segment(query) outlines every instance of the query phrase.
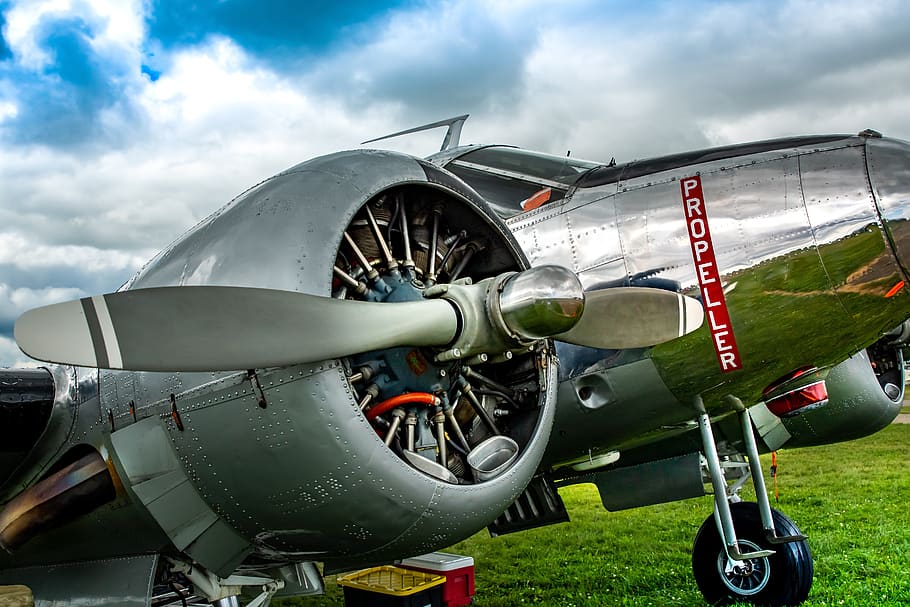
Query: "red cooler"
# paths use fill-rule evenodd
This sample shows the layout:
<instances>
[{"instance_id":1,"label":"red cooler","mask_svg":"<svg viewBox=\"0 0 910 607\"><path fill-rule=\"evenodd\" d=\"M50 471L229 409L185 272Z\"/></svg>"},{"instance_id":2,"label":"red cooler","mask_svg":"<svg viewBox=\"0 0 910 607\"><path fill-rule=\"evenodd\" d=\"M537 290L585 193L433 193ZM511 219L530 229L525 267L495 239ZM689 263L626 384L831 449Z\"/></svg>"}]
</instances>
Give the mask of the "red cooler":
<instances>
[{"instance_id":1,"label":"red cooler","mask_svg":"<svg viewBox=\"0 0 910 607\"><path fill-rule=\"evenodd\" d=\"M469 605L475 592L474 561L472 557L463 556L440 552L436 552L402 560L400 566L411 569L443 576L447 579L442 587L442 603L444 607L465 607Z\"/></svg>"}]
</instances>

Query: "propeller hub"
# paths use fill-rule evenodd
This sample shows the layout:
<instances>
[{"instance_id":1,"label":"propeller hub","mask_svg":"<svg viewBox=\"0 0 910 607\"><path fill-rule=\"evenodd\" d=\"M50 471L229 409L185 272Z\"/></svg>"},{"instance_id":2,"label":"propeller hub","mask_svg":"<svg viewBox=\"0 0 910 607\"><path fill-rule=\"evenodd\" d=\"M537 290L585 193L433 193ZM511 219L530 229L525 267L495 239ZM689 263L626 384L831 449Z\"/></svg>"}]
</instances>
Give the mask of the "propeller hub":
<instances>
[{"instance_id":1,"label":"propeller hub","mask_svg":"<svg viewBox=\"0 0 910 607\"><path fill-rule=\"evenodd\" d=\"M424 292L425 297L441 296L451 302L459 311L462 327L451 348L436 356L437 361L448 361L483 354L494 356L513 349L525 349L535 341L565 332L579 322L584 306L584 291L578 279L570 270L556 266L539 266L519 273L509 273L486 279L476 284L460 284L438 285Z\"/></svg>"},{"instance_id":2,"label":"propeller hub","mask_svg":"<svg viewBox=\"0 0 910 607\"><path fill-rule=\"evenodd\" d=\"M535 267L510 277L502 284L499 305L502 319L509 330L523 339L534 340L549 337L569 330L578 322L584 309L585 296L583 288L575 273L561 266L547 265Z\"/></svg>"}]
</instances>

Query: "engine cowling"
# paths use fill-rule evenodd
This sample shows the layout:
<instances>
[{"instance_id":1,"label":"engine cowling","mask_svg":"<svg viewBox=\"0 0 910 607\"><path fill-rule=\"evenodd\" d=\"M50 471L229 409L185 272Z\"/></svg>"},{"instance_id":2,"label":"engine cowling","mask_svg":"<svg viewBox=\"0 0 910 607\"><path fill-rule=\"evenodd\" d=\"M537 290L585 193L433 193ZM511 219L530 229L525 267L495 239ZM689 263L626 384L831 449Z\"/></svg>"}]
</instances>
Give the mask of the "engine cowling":
<instances>
[{"instance_id":1,"label":"engine cowling","mask_svg":"<svg viewBox=\"0 0 910 607\"><path fill-rule=\"evenodd\" d=\"M513 502L534 475L548 440L555 406L556 362L547 341L536 341L508 352L464 360L431 348L402 348L355 354L339 360L238 374L101 372L102 408L111 410L116 424L159 413L187 478L214 514L248 545L235 554L254 561L319 560L331 570L373 564L450 545L486 526ZM317 295L391 303L422 298L427 290L458 280L477 281L530 267L507 228L472 189L449 173L420 160L396 153L360 150L339 153L305 162L258 185L185 235L130 281L128 288L194 284L235 285L300 291ZM185 548L196 561L218 572L238 564L227 559L206 564L205 531Z\"/></svg>"},{"instance_id":2,"label":"engine cowling","mask_svg":"<svg viewBox=\"0 0 910 607\"><path fill-rule=\"evenodd\" d=\"M782 446L791 448L819 445L855 439L870 435L882 429L892 422L899 412L903 401L905 375L902 351L892 339L885 339L830 369L823 381L827 391L827 401L818 406L810 406L782 417L781 421L790 436Z\"/></svg>"}]
</instances>

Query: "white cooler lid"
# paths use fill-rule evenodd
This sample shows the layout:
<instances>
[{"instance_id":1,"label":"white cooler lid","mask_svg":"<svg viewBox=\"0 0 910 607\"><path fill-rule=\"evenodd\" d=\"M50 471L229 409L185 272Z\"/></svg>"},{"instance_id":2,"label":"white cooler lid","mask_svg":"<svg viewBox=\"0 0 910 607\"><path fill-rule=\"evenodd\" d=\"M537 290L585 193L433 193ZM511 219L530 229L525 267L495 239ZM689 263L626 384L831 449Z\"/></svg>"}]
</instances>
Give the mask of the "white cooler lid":
<instances>
[{"instance_id":1,"label":"white cooler lid","mask_svg":"<svg viewBox=\"0 0 910 607\"><path fill-rule=\"evenodd\" d=\"M472 557L440 552L436 552L402 560L401 565L407 567L411 567L428 570L436 572L449 571L474 566L474 560Z\"/></svg>"}]
</instances>

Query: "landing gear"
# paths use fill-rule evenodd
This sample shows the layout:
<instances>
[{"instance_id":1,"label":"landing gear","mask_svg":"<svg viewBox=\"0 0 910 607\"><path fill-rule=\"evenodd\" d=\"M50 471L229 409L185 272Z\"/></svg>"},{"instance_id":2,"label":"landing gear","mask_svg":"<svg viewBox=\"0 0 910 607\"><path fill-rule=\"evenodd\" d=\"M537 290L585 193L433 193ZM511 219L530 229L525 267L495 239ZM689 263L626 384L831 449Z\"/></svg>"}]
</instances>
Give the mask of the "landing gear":
<instances>
[{"instance_id":1,"label":"landing gear","mask_svg":"<svg viewBox=\"0 0 910 607\"><path fill-rule=\"evenodd\" d=\"M164 557L165 568L159 573L163 575L169 591L155 597L151 604L163 607L204 603L208 603L215 607L239 607L239 595L245 589L256 596L250 602L246 603L246 607L267 607L275 593L285 588L285 581L257 571L239 572L223 578L181 557ZM316 594L322 592L322 580L312 563L295 565L294 573L299 581L306 577L305 583L309 588L314 572L318 578L317 592L305 592L305 594Z\"/></svg>"},{"instance_id":2,"label":"landing gear","mask_svg":"<svg viewBox=\"0 0 910 607\"><path fill-rule=\"evenodd\" d=\"M810 549L805 539L774 545L766 539L758 504L750 502L731 503L730 508L740 547L750 552L774 550L772 555L738 561L729 558L713 515L707 518L699 530L695 540L692 558L693 572L698 586L706 601L712 605L727 605L738 602L778 607L800 605L807 597L811 586L814 568ZM775 528L781 533L792 536L799 535L799 531L791 520L776 510L771 510Z\"/></svg>"},{"instance_id":3,"label":"landing gear","mask_svg":"<svg viewBox=\"0 0 910 607\"><path fill-rule=\"evenodd\" d=\"M696 537L692 557L694 577L705 599L712 605L728 605L734 603L746 603L771 607L787 607L799 605L807 598L813 578L813 561L806 539L791 520L770 506L759 461L758 451L749 414L739 399L727 397L739 416L744 448L758 503L741 502L737 494L742 482L728 488L708 415L700 398L695 403L700 415L697 419L702 438L704 459L714 490L714 514L703 523Z\"/></svg>"}]
</instances>

